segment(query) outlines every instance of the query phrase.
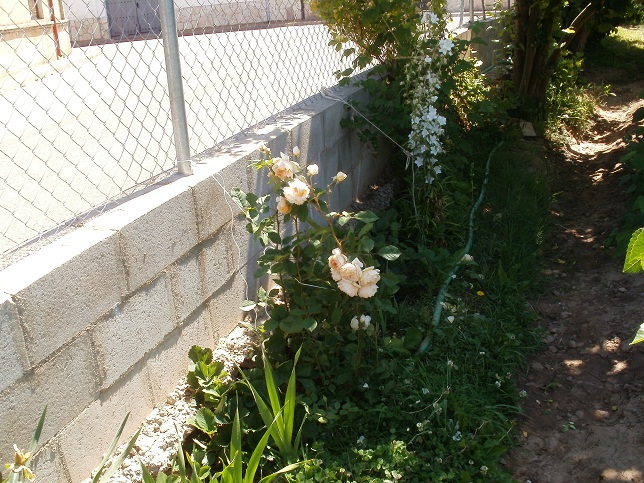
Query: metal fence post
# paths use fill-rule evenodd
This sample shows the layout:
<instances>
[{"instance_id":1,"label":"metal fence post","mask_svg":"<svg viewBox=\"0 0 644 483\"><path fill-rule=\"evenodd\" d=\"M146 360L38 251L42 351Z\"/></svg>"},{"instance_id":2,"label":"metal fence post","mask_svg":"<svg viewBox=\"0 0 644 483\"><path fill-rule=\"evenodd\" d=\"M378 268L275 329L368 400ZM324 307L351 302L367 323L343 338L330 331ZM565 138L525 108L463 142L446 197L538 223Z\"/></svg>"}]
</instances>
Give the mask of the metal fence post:
<instances>
[{"instance_id":1,"label":"metal fence post","mask_svg":"<svg viewBox=\"0 0 644 483\"><path fill-rule=\"evenodd\" d=\"M189 175L193 174L190 155L185 105L180 63L177 30L173 0L159 0L160 19L162 31L162 36L170 102L171 114L177 159L177 167L179 174Z\"/></svg>"}]
</instances>

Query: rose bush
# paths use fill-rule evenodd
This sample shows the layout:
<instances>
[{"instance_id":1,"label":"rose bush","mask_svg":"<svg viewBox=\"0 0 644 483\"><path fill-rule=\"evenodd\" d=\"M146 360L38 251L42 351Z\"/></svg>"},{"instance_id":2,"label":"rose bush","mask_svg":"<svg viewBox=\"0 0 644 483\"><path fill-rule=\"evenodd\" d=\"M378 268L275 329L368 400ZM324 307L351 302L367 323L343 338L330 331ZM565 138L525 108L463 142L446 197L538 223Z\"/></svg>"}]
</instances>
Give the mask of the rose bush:
<instances>
[{"instance_id":1,"label":"rose bush","mask_svg":"<svg viewBox=\"0 0 644 483\"><path fill-rule=\"evenodd\" d=\"M326 340L334 340L334 351L342 351L342 344L336 344L341 339L347 345L355 344L356 338L353 319L377 343L387 313L395 313L391 298L398 288L398 277L386 270L388 263L401 255L397 248L371 236L379 217L368 211L353 213L331 211L328 205L332 189L347 178L347 174L341 171L336 173L325 188L318 188L312 179L321 172L317 164L301 166L297 154L292 160L282 152L279 157L272 157L269 148L260 147L263 158L250 165L257 170L266 170L271 193L260 197L234 188L232 196L242 208L247 221L247 229L266 247L258 262L257 277L270 276L268 286L259 289L257 302L246 301L244 305L246 310L261 306L270 317L263 323L263 330L272 333L271 339L287 340L290 345L305 344L303 358L306 359L306 341L311 344Z\"/></svg>"}]
</instances>

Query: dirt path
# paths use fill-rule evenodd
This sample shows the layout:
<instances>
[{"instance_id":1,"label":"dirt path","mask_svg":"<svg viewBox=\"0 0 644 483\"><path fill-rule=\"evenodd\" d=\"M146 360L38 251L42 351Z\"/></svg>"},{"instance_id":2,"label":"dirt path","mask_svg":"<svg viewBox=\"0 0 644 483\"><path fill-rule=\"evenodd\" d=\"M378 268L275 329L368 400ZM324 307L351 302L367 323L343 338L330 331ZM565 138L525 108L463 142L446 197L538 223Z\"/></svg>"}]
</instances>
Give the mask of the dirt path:
<instances>
[{"instance_id":1,"label":"dirt path","mask_svg":"<svg viewBox=\"0 0 644 483\"><path fill-rule=\"evenodd\" d=\"M519 419L520 445L505 460L519 482L541 483L644 482L644 345L628 346L644 317L644 276L621 274L623 260L614 258L612 251L602 248L604 240L617 225L626 207L625 187L618 184L624 173L618 161L624 150L623 134L629 129L633 111L644 104L636 95L644 90L644 81L613 89L616 95L600 112L601 117L590 140L570 145L560 160L553 162L555 190L559 192L552 208L554 216L546 277L547 291L533 306L541 316L546 350L532 359L524 379L524 387L528 394L524 403L525 416Z\"/></svg>"}]
</instances>

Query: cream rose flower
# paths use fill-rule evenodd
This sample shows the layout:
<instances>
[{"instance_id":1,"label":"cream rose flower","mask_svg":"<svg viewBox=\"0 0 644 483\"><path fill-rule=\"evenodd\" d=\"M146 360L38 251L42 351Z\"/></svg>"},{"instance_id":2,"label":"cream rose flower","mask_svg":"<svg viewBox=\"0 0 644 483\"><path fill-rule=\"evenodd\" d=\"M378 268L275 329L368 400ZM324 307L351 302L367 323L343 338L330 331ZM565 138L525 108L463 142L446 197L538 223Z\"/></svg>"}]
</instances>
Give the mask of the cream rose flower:
<instances>
[{"instance_id":1,"label":"cream rose flower","mask_svg":"<svg viewBox=\"0 0 644 483\"><path fill-rule=\"evenodd\" d=\"M297 146L296 145L293 149L293 154L296 158L297 157L301 154L300 148Z\"/></svg>"},{"instance_id":2,"label":"cream rose flower","mask_svg":"<svg viewBox=\"0 0 644 483\"><path fill-rule=\"evenodd\" d=\"M375 269L372 265L372 267L368 267L362 270L362 275L360 281L360 285L365 285L377 283L380 279L380 273L379 269Z\"/></svg>"},{"instance_id":3,"label":"cream rose flower","mask_svg":"<svg viewBox=\"0 0 644 483\"><path fill-rule=\"evenodd\" d=\"M351 280L341 279L338 283L338 288L347 295L351 297L355 297L358 293L360 286L355 282L349 281Z\"/></svg>"},{"instance_id":4,"label":"cream rose flower","mask_svg":"<svg viewBox=\"0 0 644 483\"><path fill-rule=\"evenodd\" d=\"M361 272L361 268L352 262L353 263L347 263L342 266L339 271L343 279L348 280L352 282L358 282L360 279L362 274Z\"/></svg>"},{"instance_id":5,"label":"cream rose flower","mask_svg":"<svg viewBox=\"0 0 644 483\"><path fill-rule=\"evenodd\" d=\"M340 171L339 171L333 179L337 182L339 183L343 181L347 178L347 176L344 172Z\"/></svg>"},{"instance_id":6,"label":"cream rose flower","mask_svg":"<svg viewBox=\"0 0 644 483\"><path fill-rule=\"evenodd\" d=\"M365 331L369 326L372 318L368 315L362 314L359 318L355 315L351 320L350 325L352 330L356 331L361 328ZM366 385L362 387L368 388L368 384L364 384Z\"/></svg>"},{"instance_id":7,"label":"cream rose flower","mask_svg":"<svg viewBox=\"0 0 644 483\"><path fill-rule=\"evenodd\" d=\"M331 275L334 281L338 282L343 279L339 271L332 268L331 271Z\"/></svg>"},{"instance_id":8,"label":"cream rose flower","mask_svg":"<svg viewBox=\"0 0 644 483\"><path fill-rule=\"evenodd\" d=\"M279 197L276 198L277 204L277 211L282 214L287 214L291 212L292 208L292 206L282 197L277 196Z\"/></svg>"},{"instance_id":9,"label":"cream rose flower","mask_svg":"<svg viewBox=\"0 0 644 483\"><path fill-rule=\"evenodd\" d=\"M319 170L319 168L317 164L312 164L307 166L307 171L308 175L313 176L318 174Z\"/></svg>"},{"instance_id":10,"label":"cream rose flower","mask_svg":"<svg viewBox=\"0 0 644 483\"><path fill-rule=\"evenodd\" d=\"M340 248L336 248L332 250L332 255L328 259L328 264L332 270L339 271L342 266L348 262L347 257L342 253Z\"/></svg>"},{"instance_id":11,"label":"cream rose flower","mask_svg":"<svg viewBox=\"0 0 644 483\"><path fill-rule=\"evenodd\" d=\"M357 295L362 298L368 298L373 297L376 293L378 289L378 285L374 283L373 284L361 285L359 287Z\"/></svg>"},{"instance_id":12,"label":"cream rose flower","mask_svg":"<svg viewBox=\"0 0 644 483\"><path fill-rule=\"evenodd\" d=\"M310 189L308 185L299 179L295 179L290 181L287 186L283 190L284 196L288 202L294 204L299 205L303 205L309 197L310 193Z\"/></svg>"},{"instance_id":13,"label":"cream rose flower","mask_svg":"<svg viewBox=\"0 0 644 483\"><path fill-rule=\"evenodd\" d=\"M293 162L282 152L280 158L275 158L271 167L274 174L279 178L284 181L284 180L293 179L295 175L299 170L299 165Z\"/></svg>"},{"instance_id":14,"label":"cream rose flower","mask_svg":"<svg viewBox=\"0 0 644 483\"><path fill-rule=\"evenodd\" d=\"M259 152L268 156L270 156L271 152L270 148L269 148L263 143L261 143L258 148Z\"/></svg>"}]
</instances>

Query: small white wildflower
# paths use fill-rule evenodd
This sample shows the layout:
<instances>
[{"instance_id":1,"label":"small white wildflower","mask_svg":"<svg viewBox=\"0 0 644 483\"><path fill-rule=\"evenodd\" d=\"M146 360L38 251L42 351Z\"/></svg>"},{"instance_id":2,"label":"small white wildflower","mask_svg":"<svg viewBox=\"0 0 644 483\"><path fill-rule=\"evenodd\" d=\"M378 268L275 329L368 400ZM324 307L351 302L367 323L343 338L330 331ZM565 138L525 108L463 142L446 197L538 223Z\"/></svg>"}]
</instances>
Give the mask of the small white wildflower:
<instances>
[{"instance_id":1,"label":"small white wildflower","mask_svg":"<svg viewBox=\"0 0 644 483\"><path fill-rule=\"evenodd\" d=\"M422 392L423 395L425 395L429 394L430 390L426 388L422 388L421 392Z\"/></svg>"},{"instance_id":2,"label":"small white wildflower","mask_svg":"<svg viewBox=\"0 0 644 483\"><path fill-rule=\"evenodd\" d=\"M300 148L297 146L296 145L293 149L293 154L296 158L297 157L301 154Z\"/></svg>"},{"instance_id":3,"label":"small white wildflower","mask_svg":"<svg viewBox=\"0 0 644 483\"><path fill-rule=\"evenodd\" d=\"M448 360L447 363L448 367L452 368L454 366L454 362L452 360Z\"/></svg>"},{"instance_id":4,"label":"small white wildflower","mask_svg":"<svg viewBox=\"0 0 644 483\"><path fill-rule=\"evenodd\" d=\"M364 444L364 443L366 439L364 436L360 436L357 440L357 444L360 445Z\"/></svg>"},{"instance_id":5,"label":"small white wildflower","mask_svg":"<svg viewBox=\"0 0 644 483\"><path fill-rule=\"evenodd\" d=\"M522 399L523 398L527 397L527 391L523 390L522 389L519 393L519 395Z\"/></svg>"},{"instance_id":6,"label":"small white wildflower","mask_svg":"<svg viewBox=\"0 0 644 483\"><path fill-rule=\"evenodd\" d=\"M432 24L434 24L438 23L439 19L437 15L436 14L432 12L433 13L430 13L429 19Z\"/></svg>"},{"instance_id":7,"label":"small white wildflower","mask_svg":"<svg viewBox=\"0 0 644 483\"><path fill-rule=\"evenodd\" d=\"M365 384L361 387L364 389L368 389L369 387L368 383L363 383Z\"/></svg>"},{"instance_id":8,"label":"small white wildflower","mask_svg":"<svg viewBox=\"0 0 644 483\"><path fill-rule=\"evenodd\" d=\"M474 465L474 461L473 460L469 460L468 463L470 465Z\"/></svg>"},{"instance_id":9,"label":"small white wildflower","mask_svg":"<svg viewBox=\"0 0 644 483\"><path fill-rule=\"evenodd\" d=\"M358 330L360 325L359 322L358 318L355 316L351 319L350 324L350 326L352 330L356 331Z\"/></svg>"},{"instance_id":10,"label":"small white wildflower","mask_svg":"<svg viewBox=\"0 0 644 483\"><path fill-rule=\"evenodd\" d=\"M484 475L486 475L488 471L488 467L486 466L481 466L480 468L480 472Z\"/></svg>"},{"instance_id":11,"label":"small white wildflower","mask_svg":"<svg viewBox=\"0 0 644 483\"><path fill-rule=\"evenodd\" d=\"M501 385L501 381L496 381L495 384L496 387L499 388L500 388L502 384Z\"/></svg>"},{"instance_id":12,"label":"small white wildflower","mask_svg":"<svg viewBox=\"0 0 644 483\"><path fill-rule=\"evenodd\" d=\"M307 166L307 173L309 176L313 176L318 174L319 170L319 168L317 164L312 164Z\"/></svg>"},{"instance_id":13,"label":"small white wildflower","mask_svg":"<svg viewBox=\"0 0 644 483\"><path fill-rule=\"evenodd\" d=\"M338 183L342 182L343 181L347 178L347 176L344 172L340 171L339 171L333 179L335 181Z\"/></svg>"},{"instance_id":14,"label":"small white wildflower","mask_svg":"<svg viewBox=\"0 0 644 483\"><path fill-rule=\"evenodd\" d=\"M460 431L456 431L456 432L452 437L453 440L456 441L461 441L462 437L462 433Z\"/></svg>"},{"instance_id":15,"label":"small white wildflower","mask_svg":"<svg viewBox=\"0 0 644 483\"><path fill-rule=\"evenodd\" d=\"M455 317L453 316L449 316L448 315L447 320L449 323L453 323L455 321Z\"/></svg>"},{"instance_id":16,"label":"small white wildflower","mask_svg":"<svg viewBox=\"0 0 644 483\"><path fill-rule=\"evenodd\" d=\"M469 254L464 254L460 261L462 263L469 263L473 261L473 257Z\"/></svg>"},{"instance_id":17,"label":"small white wildflower","mask_svg":"<svg viewBox=\"0 0 644 483\"><path fill-rule=\"evenodd\" d=\"M446 55L450 53L454 45L454 42L450 39L441 39L439 42L439 51L442 55Z\"/></svg>"}]
</instances>

